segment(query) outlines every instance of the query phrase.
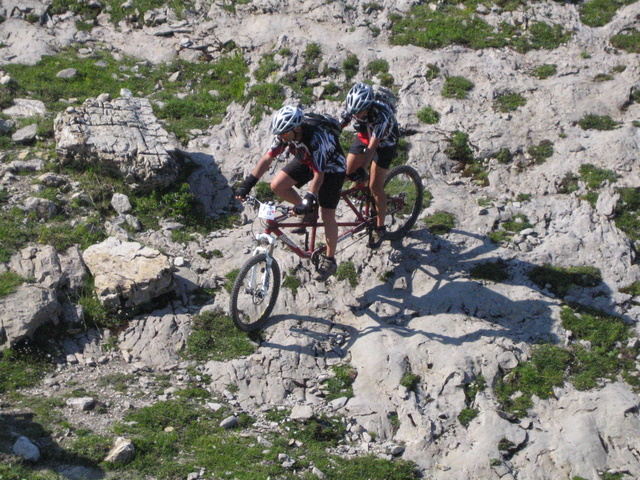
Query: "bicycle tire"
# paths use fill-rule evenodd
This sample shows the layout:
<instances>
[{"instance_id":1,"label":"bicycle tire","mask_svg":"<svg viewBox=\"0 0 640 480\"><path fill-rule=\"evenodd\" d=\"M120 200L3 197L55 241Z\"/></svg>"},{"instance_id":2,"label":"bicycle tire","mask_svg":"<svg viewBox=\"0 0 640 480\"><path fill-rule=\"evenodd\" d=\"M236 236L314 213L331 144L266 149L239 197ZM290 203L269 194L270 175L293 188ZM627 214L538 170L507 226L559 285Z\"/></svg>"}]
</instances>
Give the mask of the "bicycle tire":
<instances>
[{"instance_id":1,"label":"bicycle tire","mask_svg":"<svg viewBox=\"0 0 640 480\"><path fill-rule=\"evenodd\" d=\"M415 169L407 165L401 165L392 169L388 174L385 180L384 189L387 196L387 213L385 218L386 232L385 239L392 240L397 240L403 238L411 229L414 225L421 211L423 203L424 188L421 177Z\"/></svg>"},{"instance_id":2,"label":"bicycle tire","mask_svg":"<svg viewBox=\"0 0 640 480\"><path fill-rule=\"evenodd\" d=\"M278 297L280 286L280 268L276 260L272 258L270 270L268 266L266 254L262 253L254 256L247 261L240 270L237 276L231 293L230 306L230 314L234 323L239 330L246 332L251 332L262 328L268 321ZM267 293L263 294L258 288L265 280L265 275L271 275L266 278L267 288Z\"/></svg>"}]
</instances>

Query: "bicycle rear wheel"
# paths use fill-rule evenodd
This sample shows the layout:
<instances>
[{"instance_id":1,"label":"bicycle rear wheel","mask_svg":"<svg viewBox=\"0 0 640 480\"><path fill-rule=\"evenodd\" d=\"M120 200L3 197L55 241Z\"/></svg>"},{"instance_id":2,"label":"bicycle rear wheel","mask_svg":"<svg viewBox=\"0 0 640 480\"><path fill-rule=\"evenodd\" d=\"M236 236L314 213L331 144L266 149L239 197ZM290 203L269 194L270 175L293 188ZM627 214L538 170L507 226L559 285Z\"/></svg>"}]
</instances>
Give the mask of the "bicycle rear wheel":
<instances>
[{"instance_id":1,"label":"bicycle rear wheel","mask_svg":"<svg viewBox=\"0 0 640 480\"><path fill-rule=\"evenodd\" d=\"M267 260L267 255L263 253L251 258L244 264L237 276L231 293L230 312L232 320L238 329L249 332L259 329L265 325L268 320L275 305L280 290L280 269L275 259L271 258L270 266Z\"/></svg>"},{"instance_id":2,"label":"bicycle rear wheel","mask_svg":"<svg viewBox=\"0 0 640 480\"><path fill-rule=\"evenodd\" d=\"M385 218L386 232L386 238L390 240L397 240L405 236L411 229L415 223L422 208L424 189L421 178L416 170L407 165L401 165L394 168L389 172L385 181L384 188L387 199L387 210Z\"/></svg>"}]
</instances>

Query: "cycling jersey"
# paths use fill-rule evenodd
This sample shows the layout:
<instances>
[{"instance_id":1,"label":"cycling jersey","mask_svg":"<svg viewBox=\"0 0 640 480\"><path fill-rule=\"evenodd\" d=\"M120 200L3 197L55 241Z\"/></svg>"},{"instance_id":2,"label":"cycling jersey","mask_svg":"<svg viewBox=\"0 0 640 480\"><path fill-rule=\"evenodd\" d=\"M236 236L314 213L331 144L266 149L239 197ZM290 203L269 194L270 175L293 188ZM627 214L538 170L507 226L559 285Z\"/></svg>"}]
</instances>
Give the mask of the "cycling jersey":
<instances>
[{"instance_id":1,"label":"cycling jersey","mask_svg":"<svg viewBox=\"0 0 640 480\"><path fill-rule=\"evenodd\" d=\"M269 150L268 154L274 158L281 154L288 148L289 153L315 172L336 173L341 173L346 171L346 161L339 139L325 129L303 123L302 126L302 140L298 142L294 141L290 142L283 142L277 136Z\"/></svg>"},{"instance_id":2,"label":"cycling jersey","mask_svg":"<svg viewBox=\"0 0 640 480\"><path fill-rule=\"evenodd\" d=\"M397 143L399 135L399 129L397 121L391 108L383 102L378 101L374 101L368 111L366 118L356 119L354 125L358 138L366 145L368 145L373 137L380 139L379 147L384 147L394 145Z\"/></svg>"}]
</instances>

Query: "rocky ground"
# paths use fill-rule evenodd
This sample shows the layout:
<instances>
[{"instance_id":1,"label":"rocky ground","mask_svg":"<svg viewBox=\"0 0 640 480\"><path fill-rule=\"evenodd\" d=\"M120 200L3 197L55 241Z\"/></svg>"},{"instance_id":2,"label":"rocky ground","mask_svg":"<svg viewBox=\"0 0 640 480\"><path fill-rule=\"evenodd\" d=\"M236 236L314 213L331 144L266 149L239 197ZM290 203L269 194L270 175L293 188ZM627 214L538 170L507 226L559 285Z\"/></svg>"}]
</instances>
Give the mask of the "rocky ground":
<instances>
[{"instance_id":1,"label":"rocky ground","mask_svg":"<svg viewBox=\"0 0 640 480\"><path fill-rule=\"evenodd\" d=\"M578 304L618 316L632 326L630 344L637 341L638 307L633 295L619 292L640 279L633 243L614 222L620 187L637 187L640 103L629 101L639 79L638 54L611 49L609 37L627 28L638 28L640 4L626 5L605 27L589 28L580 22L577 7L553 2L534 4L528 19L552 19L574 32L570 41L556 49L518 53L508 49L471 50L457 45L435 50L388 44L384 35L372 37L370 25L387 26L390 12L405 12L413 2L387 2L364 23L340 2L280 2L264 0L237 6L233 15L216 3L197 2L187 20L117 30L101 19L91 32L78 32L70 16L40 26L9 15L0 26L0 39L6 44L1 63L31 63L63 46L107 43L114 51L157 62L178 58L194 61L203 52L232 38L250 63L277 48L303 49L309 41L321 44L328 65L340 64L345 52L355 52L364 64L373 59L387 59L399 93L398 119L411 134L408 163L418 170L434 199L420 218L442 211L453 213L457 222L450 232L438 236L421 221L408 237L370 252L360 239L340 250L339 263L354 262L358 285L334 278L322 285L311 281L311 266L279 247L276 256L284 273L294 270L302 283L295 294L285 287L256 353L229 361L192 362L181 358L194 314L228 307L228 295L223 288L203 305L194 301L199 289L220 287L227 272L240 267L250 254L253 211L242 211L243 224L196 237L188 243L172 241L170 221L155 230L130 234L114 226L110 234L159 251L170 267L154 278L162 284L169 274L176 297L166 308L133 318L123 332L70 332L55 372L26 394L50 398L81 389L104 409L83 410L82 403L64 407L70 423L104 433L126 412L170 397L178 388L196 385L215 393L237 413L246 412L259 417L265 406L287 406L302 418L319 412L343 415L351 426L349 455L370 452L415 461L426 479L552 478L640 478L638 394L620 378L601 380L597 389L577 390L569 381L546 399L535 398L527 415L519 419L504 411L492 389L507 373L531 359L532 346L545 341L569 347L574 335L561 325L562 307ZM248 105L231 104L222 123L193 134L181 153L198 165L189 182L209 211L218 214L230 206L231 184L249 171L267 145L268 117L252 126ZM6 264L4 268L30 273L51 287L77 284L80 252L59 255L42 247ZM547 264L560 267L598 267L603 280L594 286L574 287L564 296L530 280L530 270ZM474 156L483 160L488 186L466 176L445 152L454 131L467 132ZM596 204L584 199L590 188L583 179L572 193L562 193L562 182L586 163L619 174L619 179L598 185ZM349 363L357 371L351 399L327 402L322 387L333 366ZM3 186L27 198L28 180L15 172L40 171L43 166L30 159L28 164L3 164ZM440 93L447 76L464 76L476 84L466 100L445 98ZM498 282L474 278L470 272L477 264L503 260L509 280ZM492 242L489 234L519 215L532 224L506 242ZM608 115L620 124L614 131L584 130L578 123L587 114ZM511 113L496 111L493 100L506 90L524 95L527 103ZM442 114L437 125L425 125L415 114L428 104ZM528 148L551 140L554 155L537 163ZM557 74L543 81L530 73L541 64L557 64ZM131 382L125 393L99 379L122 374ZM58 129L77 124L78 110L59 116ZM341 104L317 98L316 109L336 114ZM466 392L479 376L489 385L470 400ZM459 413L473 407L478 415L465 427L458 420ZM626 67L607 82L594 82L593 78L622 65ZM100 98L96 104L138 102L125 91L121 99ZM407 372L420 376L417 389L400 385ZM512 163L499 162L495 154L506 147L515 154ZM68 478L99 477L94 470L67 471ZM144 178L145 172L124 164L125 174ZM144 167L162 157L166 145L160 141L159 156L141 161ZM427 76L429 65L437 65L441 74L434 79ZM4 2L7 13L25 2ZM17 412L2 411L6 423ZM157 126L152 115L143 124ZM216 250L220 256L201 255Z\"/></svg>"}]
</instances>

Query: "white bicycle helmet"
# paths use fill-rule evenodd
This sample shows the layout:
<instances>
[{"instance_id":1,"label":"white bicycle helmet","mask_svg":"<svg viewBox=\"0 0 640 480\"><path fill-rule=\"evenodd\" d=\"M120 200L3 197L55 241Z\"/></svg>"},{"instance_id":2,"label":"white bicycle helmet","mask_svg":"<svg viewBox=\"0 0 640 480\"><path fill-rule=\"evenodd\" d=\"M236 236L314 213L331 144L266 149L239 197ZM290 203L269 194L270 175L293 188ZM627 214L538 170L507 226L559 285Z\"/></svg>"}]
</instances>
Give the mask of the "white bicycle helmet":
<instances>
[{"instance_id":1,"label":"white bicycle helmet","mask_svg":"<svg viewBox=\"0 0 640 480\"><path fill-rule=\"evenodd\" d=\"M346 98L346 110L351 114L357 114L369 108L374 100L374 93L373 89L370 85L363 83L357 83L349 91Z\"/></svg>"},{"instance_id":2,"label":"white bicycle helmet","mask_svg":"<svg viewBox=\"0 0 640 480\"><path fill-rule=\"evenodd\" d=\"M288 132L301 124L303 119L303 113L301 109L293 106L284 106L274 114L271 124L271 130L274 135L279 135Z\"/></svg>"}]
</instances>

